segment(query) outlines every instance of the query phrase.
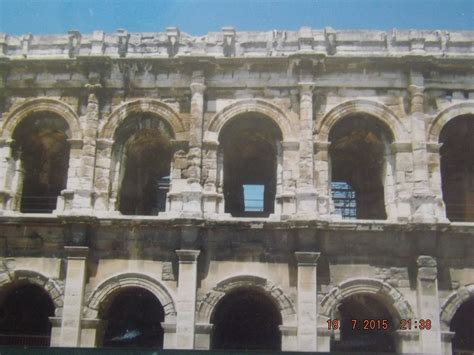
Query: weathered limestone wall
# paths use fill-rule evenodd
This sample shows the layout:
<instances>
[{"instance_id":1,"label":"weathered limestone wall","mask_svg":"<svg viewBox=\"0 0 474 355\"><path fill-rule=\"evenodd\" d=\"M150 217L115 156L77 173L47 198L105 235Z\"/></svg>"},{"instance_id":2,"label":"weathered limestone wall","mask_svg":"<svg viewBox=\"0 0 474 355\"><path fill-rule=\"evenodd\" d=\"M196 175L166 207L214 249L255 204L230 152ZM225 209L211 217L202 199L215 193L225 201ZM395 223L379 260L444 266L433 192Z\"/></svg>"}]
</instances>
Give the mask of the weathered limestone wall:
<instances>
[{"instance_id":1,"label":"weathered limestone wall","mask_svg":"<svg viewBox=\"0 0 474 355\"><path fill-rule=\"evenodd\" d=\"M150 291L164 307L164 348L210 349L215 308L226 295L238 289L255 289L274 303L281 314L282 350L329 351L331 340L339 335L327 329L327 320L332 318L343 300L357 294L373 295L387 307L394 319L431 319L432 331L396 331L397 352L451 353L452 332L448 331L452 317L463 302L474 297L473 223L448 221L442 194L439 135L447 122L462 115L474 115L474 33L438 31L339 31L302 28L298 31L238 32L231 28L196 38L170 27L163 33L96 32L87 35L74 31L58 36L12 36L0 33L0 246L1 260L0 287L25 281L42 286L55 303L51 346L100 347L104 326L101 310L122 289L139 286ZM377 118L393 139L384 149L385 165L382 178L387 220L344 220L336 213L331 194L330 130L346 117L361 114ZM225 212L224 183L224 158L220 133L227 123L251 113L270 120L282 135L277 145L275 211L267 218L235 218ZM172 161L166 210L153 216L122 216L118 210L122 173L115 134L133 114L158 116L172 128ZM12 139L17 128L37 111L58 115L68 124L67 138L71 148L67 183L52 214L27 214L19 212L25 171Z\"/></svg>"}]
</instances>

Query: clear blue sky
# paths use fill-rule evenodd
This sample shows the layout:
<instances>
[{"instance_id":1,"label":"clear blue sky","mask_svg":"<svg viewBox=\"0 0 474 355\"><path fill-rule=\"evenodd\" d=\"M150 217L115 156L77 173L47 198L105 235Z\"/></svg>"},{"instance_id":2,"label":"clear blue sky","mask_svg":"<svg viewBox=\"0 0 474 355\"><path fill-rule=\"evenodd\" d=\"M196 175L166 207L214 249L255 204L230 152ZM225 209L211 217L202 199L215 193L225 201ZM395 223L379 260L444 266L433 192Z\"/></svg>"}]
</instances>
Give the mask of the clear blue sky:
<instances>
[{"instance_id":1,"label":"clear blue sky","mask_svg":"<svg viewBox=\"0 0 474 355\"><path fill-rule=\"evenodd\" d=\"M195 35L201 35L211 31L218 31L224 26L233 26L238 30L266 30L279 29L294 30L304 26L319 28L329 26L339 29L362 29L366 28L388 30L393 28L406 29L410 28L427 29L474 30L474 0L219 0L44 0L0 0L0 31L12 34L23 34L28 33L45 34L65 33L71 29L77 29L84 33L99 29L112 32L119 28L124 28L131 32L162 31L169 26L179 26L182 31Z\"/></svg>"}]
</instances>

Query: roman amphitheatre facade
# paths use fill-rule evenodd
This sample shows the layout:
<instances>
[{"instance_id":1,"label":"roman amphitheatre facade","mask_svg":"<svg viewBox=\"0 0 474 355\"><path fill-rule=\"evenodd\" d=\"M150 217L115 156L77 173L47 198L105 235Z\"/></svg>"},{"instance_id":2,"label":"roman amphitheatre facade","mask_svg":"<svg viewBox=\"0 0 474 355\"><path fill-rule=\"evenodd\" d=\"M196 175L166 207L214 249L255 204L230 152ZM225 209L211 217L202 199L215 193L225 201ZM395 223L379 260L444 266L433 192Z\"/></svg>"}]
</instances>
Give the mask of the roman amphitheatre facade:
<instances>
[{"instance_id":1,"label":"roman amphitheatre facade","mask_svg":"<svg viewBox=\"0 0 474 355\"><path fill-rule=\"evenodd\" d=\"M240 349L299 351L383 351L403 353L449 353L474 349L474 96L474 32L392 30L388 32L301 28L297 31L241 32L229 27L197 38L170 27L161 33L95 32L86 35L74 30L62 35L0 35L0 340L2 345L34 345L72 347L133 346L170 349Z\"/></svg>"}]
</instances>

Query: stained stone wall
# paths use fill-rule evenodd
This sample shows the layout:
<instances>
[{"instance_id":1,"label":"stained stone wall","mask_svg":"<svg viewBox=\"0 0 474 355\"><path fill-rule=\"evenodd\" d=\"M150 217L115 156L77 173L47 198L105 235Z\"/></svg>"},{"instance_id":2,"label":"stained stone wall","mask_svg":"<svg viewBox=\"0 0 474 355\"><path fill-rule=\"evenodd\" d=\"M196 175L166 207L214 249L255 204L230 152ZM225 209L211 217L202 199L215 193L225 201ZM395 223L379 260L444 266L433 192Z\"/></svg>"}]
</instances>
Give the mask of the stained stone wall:
<instances>
[{"instance_id":1,"label":"stained stone wall","mask_svg":"<svg viewBox=\"0 0 474 355\"><path fill-rule=\"evenodd\" d=\"M119 290L138 286L151 292L164 308L164 348L209 349L212 345L214 311L224 297L237 290L252 289L271 301L281 315L281 350L328 351L339 336L338 329L328 329L327 319L333 320L342 302L349 297L371 295L387 308L395 323L394 341L397 353L451 353L451 321L461 305L474 297L474 221L453 222L447 218L442 185L439 137L445 125L460 116L474 118L474 32L422 31L346 31L302 28L298 31L239 32L229 28L197 38L170 27L161 33L129 33L123 29L109 35L100 31L49 36L0 34L0 247L1 253L0 294L20 281L41 286L54 302L56 314L52 318L51 346L93 347L101 345L105 324L100 311ZM331 132L344 118L355 122L360 115L376 119L393 138L384 148L385 165L381 177L386 220L345 219L337 210L331 191ZM262 117L279 132L275 170L276 190L273 212L267 217L236 218L225 212L224 161L221 132L230 123L242 118ZM118 209L124 168L117 156L117 131L135 115L154 116L170 127L172 158L166 210L151 216L123 216ZM59 116L69 128L65 131L70 148L66 188L59 194L53 213L21 213L23 180L28 172L16 150L15 131L36 114ZM431 330L399 330L400 320L431 319Z\"/></svg>"}]
</instances>

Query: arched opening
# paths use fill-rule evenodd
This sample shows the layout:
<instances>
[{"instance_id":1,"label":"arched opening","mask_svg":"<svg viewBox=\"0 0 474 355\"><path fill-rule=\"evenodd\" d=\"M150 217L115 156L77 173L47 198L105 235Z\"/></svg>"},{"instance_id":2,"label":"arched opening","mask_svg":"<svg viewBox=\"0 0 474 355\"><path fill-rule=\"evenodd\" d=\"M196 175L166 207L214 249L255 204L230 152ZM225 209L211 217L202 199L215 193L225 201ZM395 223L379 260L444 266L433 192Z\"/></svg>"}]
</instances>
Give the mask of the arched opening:
<instances>
[{"instance_id":1,"label":"arched opening","mask_svg":"<svg viewBox=\"0 0 474 355\"><path fill-rule=\"evenodd\" d=\"M441 160L441 172L443 197L446 207L446 213L448 218L452 221L474 221L474 141L472 138L474 135L474 115L463 115L450 120L444 127L441 132L439 141L442 145L440 150Z\"/></svg>"},{"instance_id":2,"label":"arched opening","mask_svg":"<svg viewBox=\"0 0 474 355\"><path fill-rule=\"evenodd\" d=\"M125 215L156 215L161 211L165 211L167 195L169 189L171 160L172 154L171 147L172 131L170 126L163 120L157 117L142 114L130 117L119 127L116 133L114 147L114 163L111 179L114 183L112 195L118 190L118 210Z\"/></svg>"},{"instance_id":3,"label":"arched opening","mask_svg":"<svg viewBox=\"0 0 474 355\"><path fill-rule=\"evenodd\" d=\"M106 327L104 333L102 345L106 347L163 348L163 329L160 323L164 321L164 311L163 307L159 301L150 291L136 287L131 287L116 291L111 297L111 300L102 306L99 314L100 318L106 321Z\"/></svg>"},{"instance_id":4,"label":"arched opening","mask_svg":"<svg viewBox=\"0 0 474 355\"><path fill-rule=\"evenodd\" d=\"M340 213L343 218L372 219L387 219L384 187L391 168L390 164L392 160L390 144L393 140L389 130L377 118L364 114L355 114L346 117L339 121L330 131L329 138L331 144L329 149L331 166L331 190L336 212Z\"/></svg>"},{"instance_id":5,"label":"arched opening","mask_svg":"<svg viewBox=\"0 0 474 355\"><path fill-rule=\"evenodd\" d=\"M212 317L211 321L214 325L212 339L212 349L217 350L259 350L276 351L281 350L281 338L279 327L282 322L281 314L275 304L265 295L257 290L247 289L240 289L232 292L225 296L217 305Z\"/></svg>"},{"instance_id":6,"label":"arched opening","mask_svg":"<svg viewBox=\"0 0 474 355\"><path fill-rule=\"evenodd\" d=\"M9 285L0 297L1 301L0 312L0 345L15 346L50 346L51 326L49 317L54 315L54 304L49 296L43 289L38 286L30 284L21 284L17 285Z\"/></svg>"},{"instance_id":7,"label":"arched opening","mask_svg":"<svg viewBox=\"0 0 474 355\"><path fill-rule=\"evenodd\" d=\"M450 330L455 333L454 337L452 340L452 346L453 354L472 354L474 350L474 298L471 299L463 303L456 312L451 321Z\"/></svg>"},{"instance_id":8,"label":"arched opening","mask_svg":"<svg viewBox=\"0 0 474 355\"><path fill-rule=\"evenodd\" d=\"M277 156L278 144L282 139L281 131L274 122L264 116L253 113L238 116L223 127L219 137L219 141L224 157L224 186L225 212L237 217L266 217L273 213L274 209L277 181Z\"/></svg>"},{"instance_id":9,"label":"arched opening","mask_svg":"<svg viewBox=\"0 0 474 355\"><path fill-rule=\"evenodd\" d=\"M66 187L69 162L70 145L67 139L68 125L61 117L52 113L40 113L27 118L18 126L13 135L14 142L13 149L14 159L21 162L19 181L23 182L18 185L18 195L21 196L20 203L20 211L26 213L50 213L56 209L57 198Z\"/></svg>"},{"instance_id":10,"label":"arched opening","mask_svg":"<svg viewBox=\"0 0 474 355\"><path fill-rule=\"evenodd\" d=\"M340 323L340 341L331 340L331 351L372 352L395 352L395 344L393 334L397 327L393 318L387 309L376 297L366 294L358 294L347 297L343 300L336 311L335 319L339 319Z\"/></svg>"}]
</instances>

